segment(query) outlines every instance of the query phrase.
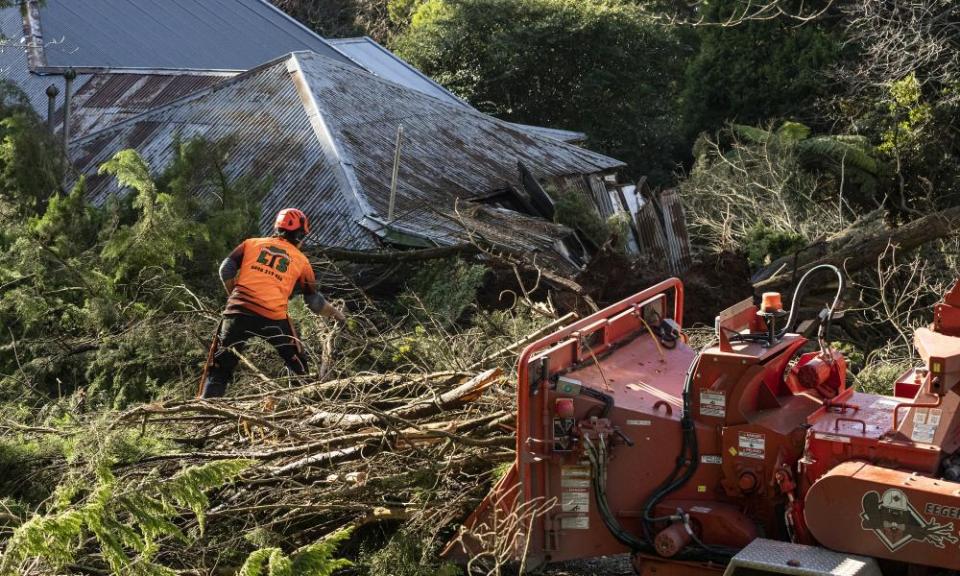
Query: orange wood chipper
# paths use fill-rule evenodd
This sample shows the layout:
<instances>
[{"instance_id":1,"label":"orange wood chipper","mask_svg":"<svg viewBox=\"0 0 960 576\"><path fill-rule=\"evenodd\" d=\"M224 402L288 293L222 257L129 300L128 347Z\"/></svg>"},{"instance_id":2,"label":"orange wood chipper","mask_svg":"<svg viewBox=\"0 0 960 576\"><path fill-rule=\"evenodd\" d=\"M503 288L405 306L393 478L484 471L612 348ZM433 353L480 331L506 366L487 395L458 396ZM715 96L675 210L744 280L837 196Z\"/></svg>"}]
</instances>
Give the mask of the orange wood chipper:
<instances>
[{"instance_id":1,"label":"orange wood chipper","mask_svg":"<svg viewBox=\"0 0 960 576\"><path fill-rule=\"evenodd\" d=\"M828 346L827 335L844 283L839 270L829 266L812 269L798 282L789 313L783 310L779 294L767 293L759 306L749 299L717 315L713 343L699 351L690 348L683 333L683 285L678 279L670 279L529 345L518 360L517 460L463 527L461 535L446 551L447 558L471 558L483 549L509 542L508 553L528 566L628 552L639 575L783 574L912 574L960 570L960 388L960 282L936 305L934 325L914 333L919 365L896 379L888 396L858 392L848 385L844 355ZM818 337L809 339L792 332L798 320L798 295L824 267L838 276L837 298L820 312Z\"/></svg>"}]
</instances>

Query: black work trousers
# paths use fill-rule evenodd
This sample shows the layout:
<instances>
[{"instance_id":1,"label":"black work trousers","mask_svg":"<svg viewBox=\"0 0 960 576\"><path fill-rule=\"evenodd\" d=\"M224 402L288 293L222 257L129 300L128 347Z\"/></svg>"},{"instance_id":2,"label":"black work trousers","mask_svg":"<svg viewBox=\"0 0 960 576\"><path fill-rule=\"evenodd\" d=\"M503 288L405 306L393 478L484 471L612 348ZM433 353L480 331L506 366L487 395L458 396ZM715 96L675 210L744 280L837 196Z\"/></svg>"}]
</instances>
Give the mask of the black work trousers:
<instances>
[{"instance_id":1,"label":"black work trousers","mask_svg":"<svg viewBox=\"0 0 960 576\"><path fill-rule=\"evenodd\" d=\"M223 317L216 347L203 390L203 398L222 397L240 359L233 350L242 351L251 337L259 337L269 342L282 358L288 369L299 376L307 373L307 359L289 319L273 320L254 315L232 314Z\"/></svg>"}]
</instances>

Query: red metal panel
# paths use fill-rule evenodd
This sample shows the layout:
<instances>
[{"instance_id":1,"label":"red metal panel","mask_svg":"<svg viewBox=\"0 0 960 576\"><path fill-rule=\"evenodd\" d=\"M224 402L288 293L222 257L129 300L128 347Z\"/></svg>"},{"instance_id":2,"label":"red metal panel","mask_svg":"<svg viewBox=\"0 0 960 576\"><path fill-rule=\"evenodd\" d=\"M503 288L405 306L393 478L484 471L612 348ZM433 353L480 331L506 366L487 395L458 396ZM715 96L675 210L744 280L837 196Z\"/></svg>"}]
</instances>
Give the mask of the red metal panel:
<instances>
[{"instance_id":1,"label":"red metal panel","mask_svg":"<svg viewBox=\"0 0 960 576\"><path fill-rule=\"evenodd\" d=\"M922 476L915 472L896 470L851 460L838 466L816 482L807 494L805 518L812 533L822 545L833 549L909 563L955 570L960 569L960 556L957 552L960 521L960 484Z\"/></svg>"}]
</instances>

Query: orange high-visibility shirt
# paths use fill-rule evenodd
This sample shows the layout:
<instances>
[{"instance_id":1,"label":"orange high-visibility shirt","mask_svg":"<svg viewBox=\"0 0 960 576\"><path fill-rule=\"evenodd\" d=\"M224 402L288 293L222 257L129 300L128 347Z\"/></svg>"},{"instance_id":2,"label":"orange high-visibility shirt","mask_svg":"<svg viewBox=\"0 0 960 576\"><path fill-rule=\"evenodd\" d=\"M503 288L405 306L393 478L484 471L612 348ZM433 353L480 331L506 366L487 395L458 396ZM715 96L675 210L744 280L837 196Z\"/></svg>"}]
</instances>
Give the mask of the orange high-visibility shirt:
<instances>
[{"instance_id":1,"label":"orange high-visibility shirt","mask_svg":"<svg viewBox=\"0 0 960 576\"><path fill-rule=\"evenodd\" d=\"M295 245L280 237L247 239L229 255L238 265L235 287L229 297L225 313L252 313L269 319L280 320L287 318L287 305L297 285L306 297L316 292L316 281L314 272L307 258Z\"/></svg>"}]
</instances>

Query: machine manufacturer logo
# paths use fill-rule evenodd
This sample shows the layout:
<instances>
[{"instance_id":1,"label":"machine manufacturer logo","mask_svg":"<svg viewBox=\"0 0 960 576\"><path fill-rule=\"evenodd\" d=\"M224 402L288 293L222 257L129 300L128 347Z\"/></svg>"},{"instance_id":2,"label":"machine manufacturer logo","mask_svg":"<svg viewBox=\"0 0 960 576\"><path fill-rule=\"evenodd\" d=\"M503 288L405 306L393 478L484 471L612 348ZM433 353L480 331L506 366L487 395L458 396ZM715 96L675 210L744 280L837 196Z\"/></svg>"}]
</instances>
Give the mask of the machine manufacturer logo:
<instances>
[{"instance_id":1,"label":"machine manufacturer logo","mask_svg":"<svg viewBox=\"0 0 960 576\"><path fill-rule=\"evenodd\" d=\"M864 530L873 531L884 545L892 552L901 548L912 541L925 542L944 549L945 543L955 544L959 540L954 534L954 526L952 522L945 524L925 520L911 503L905 493L898 489L887 489L882 495L876 491L870 491L864 494L862 501L861 525Z\"/></svg>"}]
</instances>

